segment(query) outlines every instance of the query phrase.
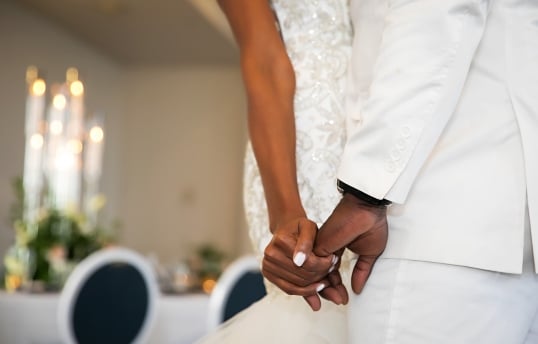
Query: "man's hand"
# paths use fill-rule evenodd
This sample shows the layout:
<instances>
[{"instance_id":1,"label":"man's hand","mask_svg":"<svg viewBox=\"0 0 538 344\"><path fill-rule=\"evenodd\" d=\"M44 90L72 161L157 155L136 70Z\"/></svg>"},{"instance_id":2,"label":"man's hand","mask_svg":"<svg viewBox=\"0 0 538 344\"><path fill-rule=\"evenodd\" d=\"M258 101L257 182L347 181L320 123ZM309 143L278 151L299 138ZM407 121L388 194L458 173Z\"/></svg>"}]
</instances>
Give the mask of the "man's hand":
<instances>
[{"instance_id":1,"label":"man's hand","mask_svg":"<svg viewBox=\"0 0 538 344\"><path fill-rule=\"evenodd\" d=\"M355 253L359 255L352 274L352 289L357 294L361 292L368 278L377 259L385 249L388 236L388 231L385 206L373 206L348 193L346 193L318 233L313 251L317 256L325 256L338 251L346 247ZM329 288L322 293L330 292Z\"/></svg>"}]
</instances>

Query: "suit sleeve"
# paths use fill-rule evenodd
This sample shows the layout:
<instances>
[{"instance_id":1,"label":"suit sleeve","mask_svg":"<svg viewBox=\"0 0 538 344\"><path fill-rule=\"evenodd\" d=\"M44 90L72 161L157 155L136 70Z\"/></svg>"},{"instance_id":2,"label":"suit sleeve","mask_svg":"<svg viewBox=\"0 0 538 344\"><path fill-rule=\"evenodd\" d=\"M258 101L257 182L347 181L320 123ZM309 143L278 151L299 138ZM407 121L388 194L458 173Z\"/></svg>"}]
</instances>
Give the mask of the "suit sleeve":
<instances>
[{"instance_id":1,"label":"suit sleeve","mask_svg":"<svg viewBox=\"0 0 538 344\"><path fill-rule=\"evenodd\" d=\"M404 202L420 169L433 149L456 107L475 52L479 44L486 24L488 0L389 0L378 53L373 69L368 95L359 100L349 95L347 101L347 140L338 174L340 180L378 199L385 198L397 203ZM351 68L360 68L360 61L352 60Z\"/></svg>"}]
</instances>

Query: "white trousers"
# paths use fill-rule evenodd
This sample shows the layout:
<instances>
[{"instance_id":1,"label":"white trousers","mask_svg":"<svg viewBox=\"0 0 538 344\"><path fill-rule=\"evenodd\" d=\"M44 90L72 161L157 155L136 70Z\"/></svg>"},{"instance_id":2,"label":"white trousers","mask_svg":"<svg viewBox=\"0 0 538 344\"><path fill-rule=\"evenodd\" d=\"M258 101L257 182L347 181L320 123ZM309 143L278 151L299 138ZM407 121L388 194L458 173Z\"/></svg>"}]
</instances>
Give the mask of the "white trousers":
<instances>
[{"instance_id":1,"label":"white trousers","mask_svg":"<svg viewBox=\"0 0 538 344\"><path fill-rule=\"evenodd\" d=\"M533 269L532 251L530 243L530 232L527 225L523 273L519 275L494 272L458 266L426 262L392 259L379 259L362 293L351 297L349 305L349 322L350 342L360 344L538 344L538 278Z\"/></svg>"}]
</instances>

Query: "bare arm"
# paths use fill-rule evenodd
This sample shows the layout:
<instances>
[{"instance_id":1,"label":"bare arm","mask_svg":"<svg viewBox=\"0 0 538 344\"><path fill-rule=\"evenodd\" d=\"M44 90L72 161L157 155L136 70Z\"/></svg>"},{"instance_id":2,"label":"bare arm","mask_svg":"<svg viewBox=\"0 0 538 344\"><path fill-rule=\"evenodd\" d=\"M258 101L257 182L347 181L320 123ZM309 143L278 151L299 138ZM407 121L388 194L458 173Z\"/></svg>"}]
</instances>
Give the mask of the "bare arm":
<instances>
[{"instance_id":1,"label":"bare arm","mask_svg":"<svg viewBox=\"0 0 538 344\"><path fill-rule=\"evenodd\" d=\"M219 4L227 17L233 31L240 50L242 73L247 94L249 135L260 171L268 209L270 230L273 234L273 239L265 251L262 271L269 280L288 293L314 297L307 301L315 309L320 308L316 290L320 284L312 283L323 279L332 263L332 254L325 257L317 257L310 254L317 230L316 224L306 218L306 214L301 202L297 182L295 147L296 141L293 102L295 91L295 74L276 26L274 15L267 0L218 0ZM298 252L304 252L306 260L302 268L297 268L292 261Z\"/></svg>"},{"instance_id":2,"label":"bare arm","mask_svg":"<svg viewBox=\"0 0 538 344\"><path fill-rule=\"evenodd\" d=\"M295 126L293 108L293 98L295 90L295 77L292 65L286 53L285 48L275 25L275 19L267 0L219 0L219 4L228 18L240 49L242 72L248 100L248 121L249 133L253 148L260 170L268 207L271 233L282 223L298 217L305 217L305 212L300 201L296 177L295 148Z\"/></svg>"}]
</instances>

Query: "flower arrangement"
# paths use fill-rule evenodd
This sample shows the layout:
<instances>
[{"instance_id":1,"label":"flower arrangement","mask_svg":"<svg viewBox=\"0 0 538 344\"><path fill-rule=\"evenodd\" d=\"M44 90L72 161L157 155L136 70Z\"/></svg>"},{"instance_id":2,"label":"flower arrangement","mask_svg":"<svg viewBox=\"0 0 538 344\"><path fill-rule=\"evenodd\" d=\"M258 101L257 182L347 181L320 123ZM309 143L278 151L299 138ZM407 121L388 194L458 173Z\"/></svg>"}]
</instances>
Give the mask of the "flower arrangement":
<instances>
[{"instance_id":1,"label":"flower arrangement","mask_svg":"<svg viewBox=\"0 0 538 344\"><path fill-rule=\"evenodd\" d=\"M83 213L72 210L61 211L57 209L42 207L39 211L37 220L34 224L24 220L22 216L22 211L24 202L22 181L19 177L14 183L17 196L17 200L12 209L11 215L15 231L15 243L8 251L4 259L4 263L6 271L5 282L6 289L11 291L23 288L42 289L48 290L61 288L67 277L75 265L90 254L106 246L113 244L114 236L112 231L101 226L92 224ZM104 196L100 195L93 200L94 211L99 211L105 204Z\"/></svg>"}]
</instances>

